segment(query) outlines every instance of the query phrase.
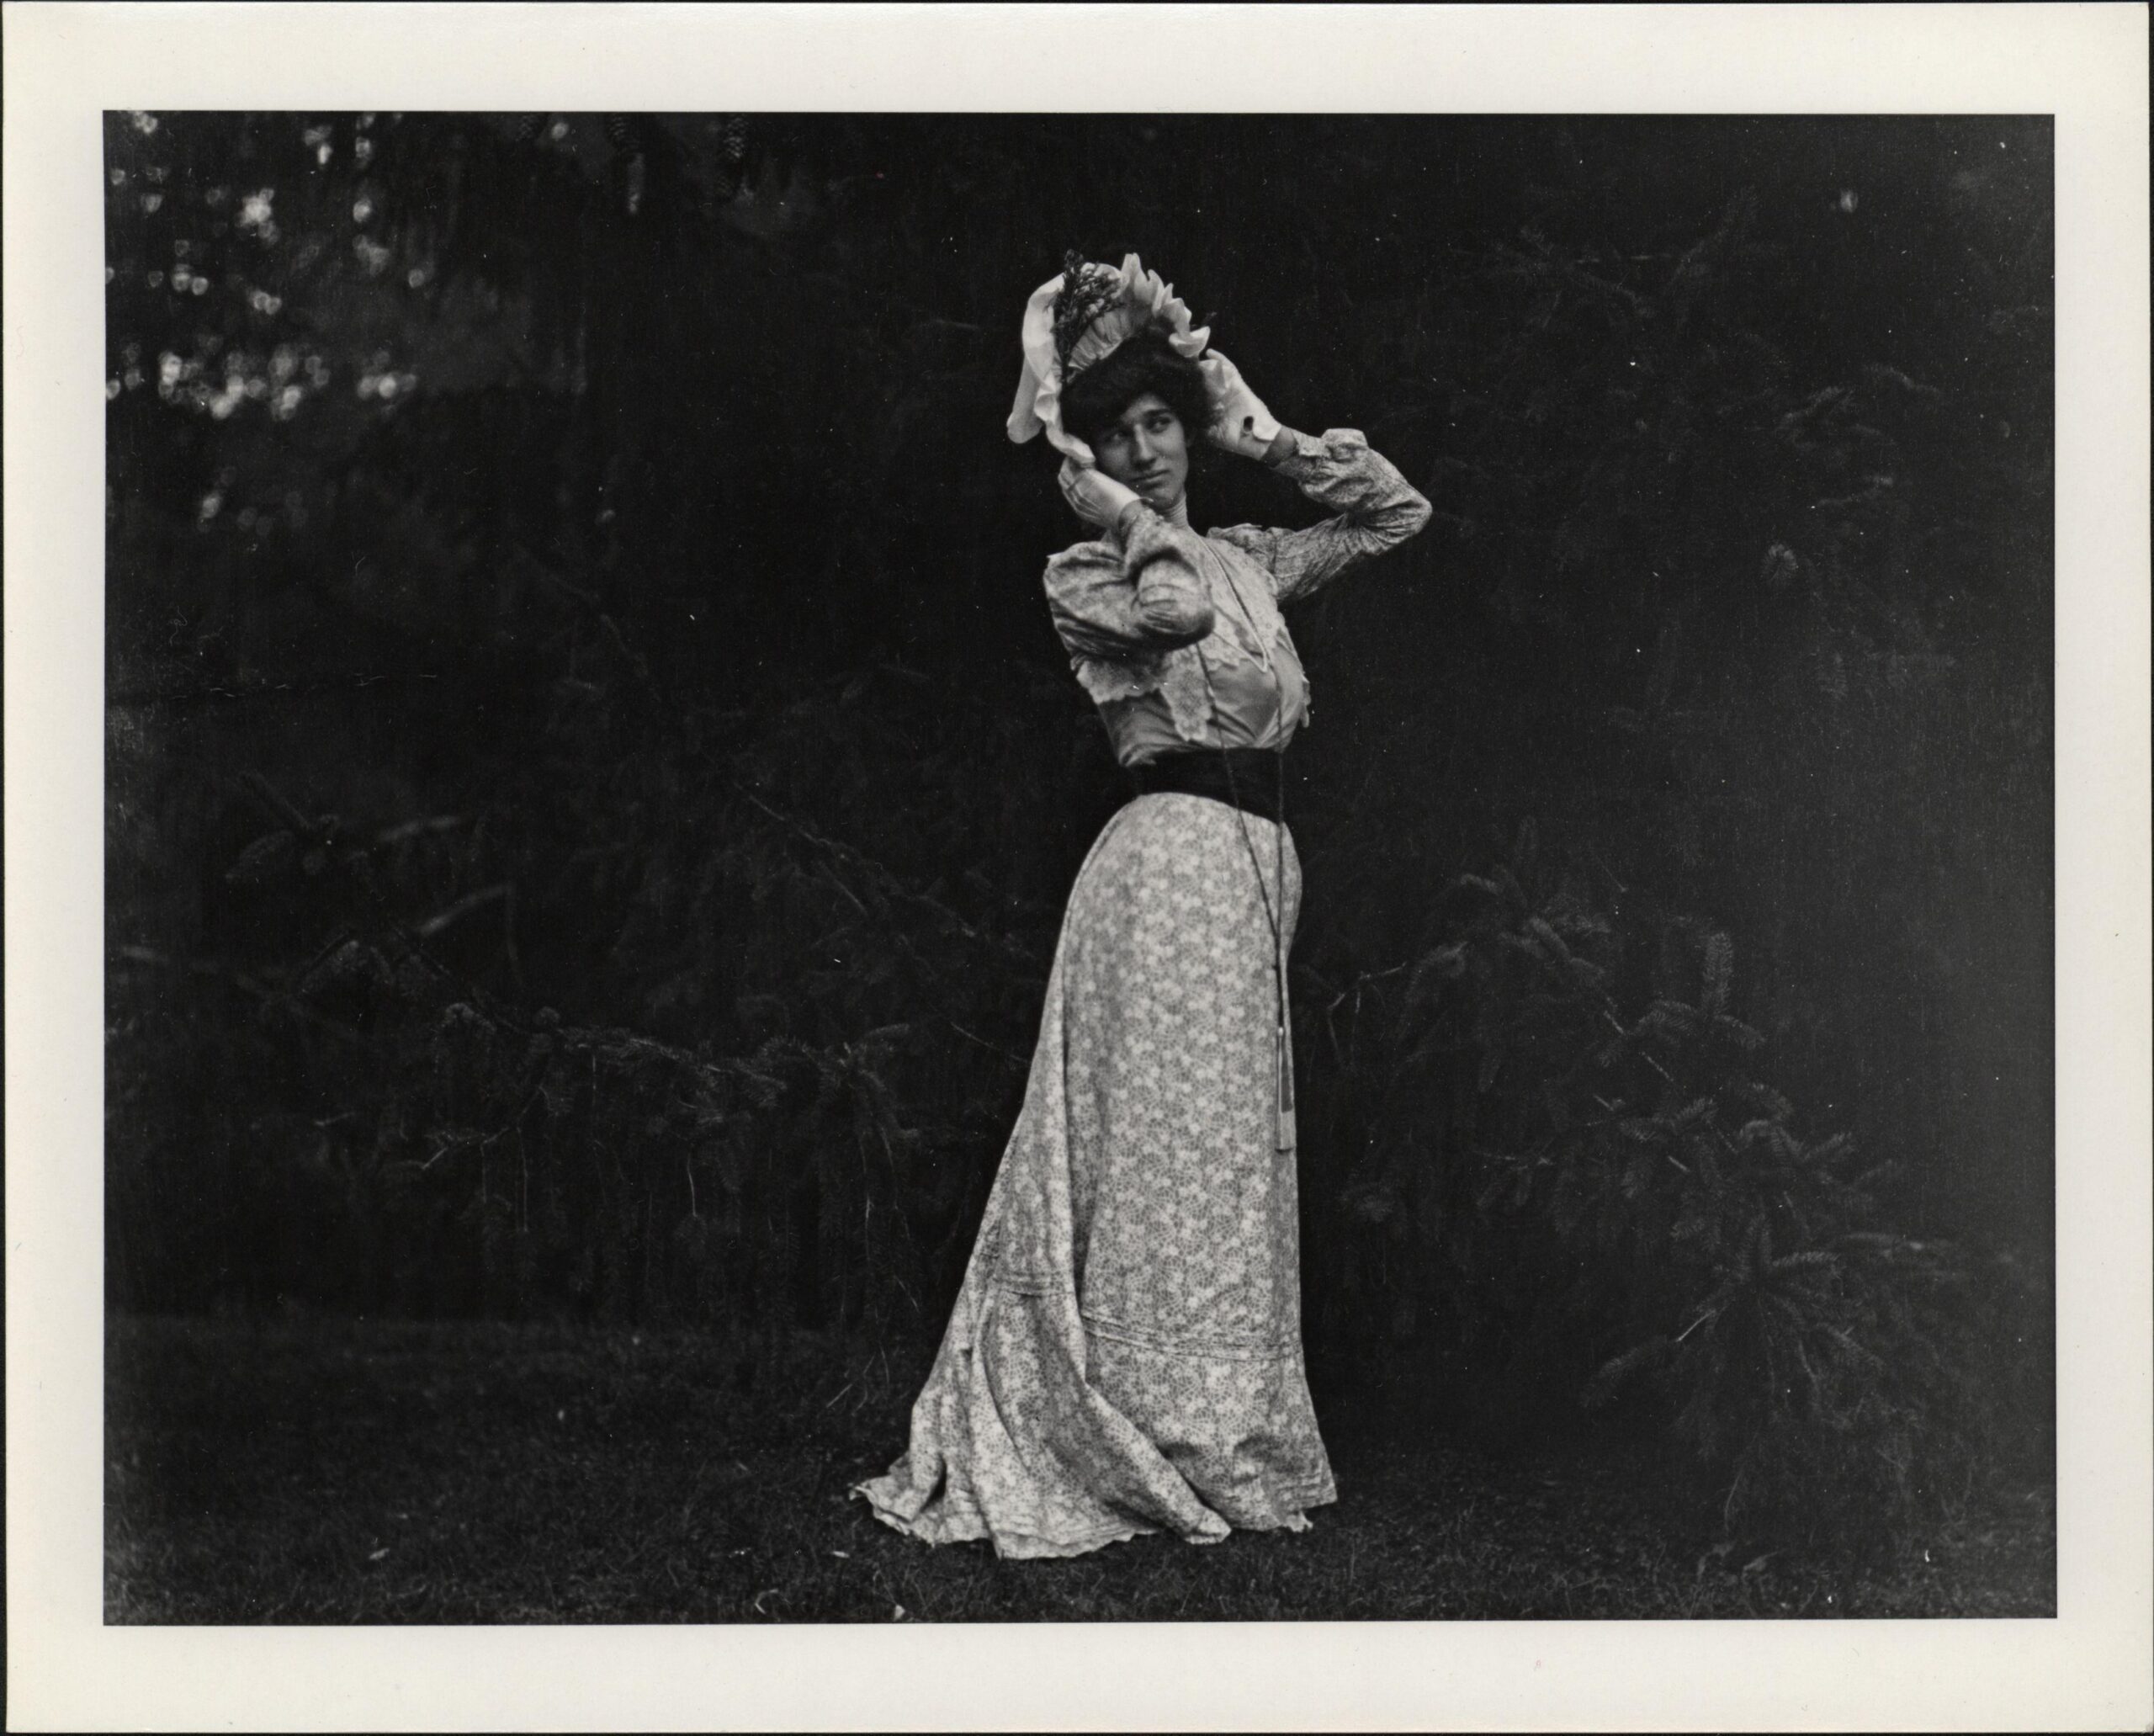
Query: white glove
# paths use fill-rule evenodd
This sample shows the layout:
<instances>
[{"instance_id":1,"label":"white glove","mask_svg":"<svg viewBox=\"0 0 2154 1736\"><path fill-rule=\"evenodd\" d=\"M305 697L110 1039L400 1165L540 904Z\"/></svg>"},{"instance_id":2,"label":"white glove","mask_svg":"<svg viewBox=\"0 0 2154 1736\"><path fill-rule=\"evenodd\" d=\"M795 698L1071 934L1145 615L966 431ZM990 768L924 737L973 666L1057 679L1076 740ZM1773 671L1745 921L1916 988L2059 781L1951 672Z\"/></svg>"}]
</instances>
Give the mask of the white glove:
<instances>
[{"instance_id":1,"label":"white glove","mask_svg":"<svg viewBox=\"0 0 2154 1736\"><path fill-rule=\"evenodd\" d=\"M1130 505L1141 502L1139 495L1091 465L1079 466L1074 459L1064 459L1057 477L1064 498L1081 519L1102 528L1112 529Z\"/></svg>"},{"instance_id":2,"label":"white glove","mask_svg":"<svg viewBox=\"0 0 2154 1736\"><path fill-rule=\"evenodd\" d=\"M1244 457L1262 459L1281 430L1281 425L1245 382L1233 363L1214 349L1199 361L1212 411L1212 419L1205 436L1215 446Z\"/></svg>"}]
</instances>

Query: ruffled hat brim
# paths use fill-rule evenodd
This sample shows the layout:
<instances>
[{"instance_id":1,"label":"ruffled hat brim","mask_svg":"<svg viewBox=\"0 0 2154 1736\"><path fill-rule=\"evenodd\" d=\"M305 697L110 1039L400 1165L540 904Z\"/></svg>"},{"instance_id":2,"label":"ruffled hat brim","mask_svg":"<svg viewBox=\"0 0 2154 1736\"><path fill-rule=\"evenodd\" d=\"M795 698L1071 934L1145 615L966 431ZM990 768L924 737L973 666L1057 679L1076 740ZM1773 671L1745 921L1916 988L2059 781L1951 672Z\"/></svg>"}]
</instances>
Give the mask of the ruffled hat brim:
<instances>
[{"instance_id":1,"label":"ruffled hat brim","mask_svg":"<svg viewBox=\"0 0 2154 1736\"><path fill-rule=\"evenodd\" d=\"M1011 441L1022 444L1044 432L1051 446L1084 465L1094 462L1090 447L1062 427L1059 408L1063 369L1053 333L1054 303L1065 282L1059 274L1035 290L1027 301L1020 337L1024 364L1006 430ZM1193 359L1202 353L1209 341L1208 327L1193 327L1189 310L1158 274L1143 268L1138 254L1127 255L1118 272L1118 294L1091 323L1079 345L1103 356L1138 332L1154 327L1162 329L1175 353Z\"/></svg>"}]
</instances>

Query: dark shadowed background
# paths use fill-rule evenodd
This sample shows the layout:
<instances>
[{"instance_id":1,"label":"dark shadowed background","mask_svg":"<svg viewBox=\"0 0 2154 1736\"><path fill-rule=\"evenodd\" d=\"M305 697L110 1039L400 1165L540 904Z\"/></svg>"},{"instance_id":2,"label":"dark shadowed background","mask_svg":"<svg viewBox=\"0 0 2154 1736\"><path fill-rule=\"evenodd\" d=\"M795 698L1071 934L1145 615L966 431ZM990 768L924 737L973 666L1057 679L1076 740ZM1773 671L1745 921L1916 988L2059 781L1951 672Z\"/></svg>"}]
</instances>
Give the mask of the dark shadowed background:
<instances>
[{"instance_id":1,"label":"dark shadowed background","mask_svg":"<svg viewBox=\"0 0 2154 1736\"><path fill-rule=\"evenodd\" d=\"M116 1314L475 1318L694 1327L775 1369L798 1331L917 1346L939 1331L1020 1095L1063 896L1122 786L1046 618L1041 564L1075 534L1045 449L1005 441L1021 303L1069 249L1160 268L1284 422L1361 429L1435 504L1429 530L1296 616L1316 713L1288 767L1308 895L1295 957L1308 1349L1319 1404L1504 1442L1599 1430L1666 1442L1684 1486L1716 1514L1854 1530L2049 1467L2051 1405L2051 130L2043 119L163 114L109 118L107 1299ZM1199 524L1312 517L1277 478L1212 454L1191 480Z\"/></svg>"}]
</instances>

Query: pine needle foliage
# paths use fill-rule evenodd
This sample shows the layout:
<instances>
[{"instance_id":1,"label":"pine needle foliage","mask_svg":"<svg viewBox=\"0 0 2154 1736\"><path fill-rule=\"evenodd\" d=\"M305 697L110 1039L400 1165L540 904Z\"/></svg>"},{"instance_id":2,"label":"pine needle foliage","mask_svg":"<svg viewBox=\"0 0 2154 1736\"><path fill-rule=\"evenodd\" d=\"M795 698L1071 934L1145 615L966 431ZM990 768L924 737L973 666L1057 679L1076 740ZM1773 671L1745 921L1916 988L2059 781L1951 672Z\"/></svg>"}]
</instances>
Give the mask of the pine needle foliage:
<instances>
[{"instance_id":1,"label":"pine needle foliage","mask_svg":"<svg viewBox=\"0 0 2154 1736\"><path fill-rule=\"evenodd\" d=\"M2013 1342L2041 1319L2042 1299L2008 1261L1894 1229L1892 1165L1865 1154L1845 1132L1809 1128L1789 1099L1762 1080L1764 1038L1738 1016L1733 940L1721 928L1661 909L1610 910L1592 896L1591 876L1555 868L1527 824L1509 860L1445 887L1433 943L1396 973L1366 1075L1384 1081L1369 1151L1340 1194L1354 1243L1347 1293L1391 1293L1398 1325L1387 1355L1432 1358L1451 1379L1490 1385L1520 1406L1617 1412L1666 1433L1700 1498L1731 1527L1848 1537L1957 1500L2039 1433L2036 1393Z\"/></svg>"}]
</instances>

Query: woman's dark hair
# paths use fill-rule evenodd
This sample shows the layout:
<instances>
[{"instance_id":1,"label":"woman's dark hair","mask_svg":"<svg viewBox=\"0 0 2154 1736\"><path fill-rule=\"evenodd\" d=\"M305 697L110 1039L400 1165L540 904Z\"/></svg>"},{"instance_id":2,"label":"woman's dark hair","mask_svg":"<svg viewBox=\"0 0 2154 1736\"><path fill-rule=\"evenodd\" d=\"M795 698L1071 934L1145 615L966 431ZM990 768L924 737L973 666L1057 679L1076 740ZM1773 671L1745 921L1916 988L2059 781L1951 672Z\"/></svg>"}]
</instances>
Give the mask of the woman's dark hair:
<instances>
[{"instance_id":1,"label":"woman's dark hair","mask_svg":"<svg viewBox=\"0 0 2154 1736\"><path fill-rule=\"evenodd\" d=\"M1174 351L1165 333L1154 328L1130 337L1102 359L1078 372L1064 386L1060 401L1063 425L1079 438L1096 447L1100 432L1121 416L1133 401L1147 393L1156 393L1181 422L1192 442L1210 422L1210 404L1203 378L1196 361Z\"/></svg>"}]
</instances>

